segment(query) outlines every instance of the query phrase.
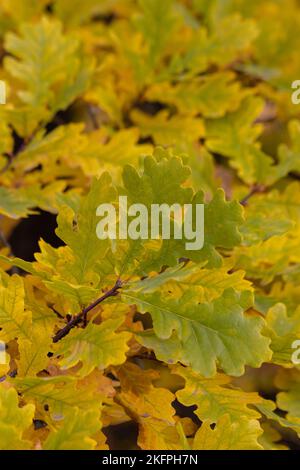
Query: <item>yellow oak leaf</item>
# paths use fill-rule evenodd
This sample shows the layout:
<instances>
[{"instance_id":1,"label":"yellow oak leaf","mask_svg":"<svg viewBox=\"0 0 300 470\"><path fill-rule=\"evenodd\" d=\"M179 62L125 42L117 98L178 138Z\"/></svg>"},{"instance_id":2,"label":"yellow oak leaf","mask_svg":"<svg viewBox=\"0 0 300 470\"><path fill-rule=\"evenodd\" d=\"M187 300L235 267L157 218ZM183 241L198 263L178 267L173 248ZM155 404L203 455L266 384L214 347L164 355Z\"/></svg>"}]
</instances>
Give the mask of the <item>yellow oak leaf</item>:
<instances>
[{"instance_id":1,"label":"yellow oak leaf","mask_svg":"<svg viewBox=\"0 0 300 470\"><path fill-rule=\"evenodd\" d=\"M2 450L18 450L31 449L32 443L23 438L25 432L31 425L35 409L34 405L30 404L20 407L16 390L12 388L7 388L2 384L0 384L0 448Z\"/></svg>"},{"instance_id":2,"label":"yellow oak leaf","mask_svg":"<svg viewBox=\"0 0 300 470\"><path fill-rule=\"evenodd\" d=\"M214 429L212 429L208 421L204 422L196 434L193 443L193 450L263 450L263 447L257 442L263 431L256 420L249 420L242 419L239 421L231 422L228 415L224 415Z\"/></svg>"}]
</instances>

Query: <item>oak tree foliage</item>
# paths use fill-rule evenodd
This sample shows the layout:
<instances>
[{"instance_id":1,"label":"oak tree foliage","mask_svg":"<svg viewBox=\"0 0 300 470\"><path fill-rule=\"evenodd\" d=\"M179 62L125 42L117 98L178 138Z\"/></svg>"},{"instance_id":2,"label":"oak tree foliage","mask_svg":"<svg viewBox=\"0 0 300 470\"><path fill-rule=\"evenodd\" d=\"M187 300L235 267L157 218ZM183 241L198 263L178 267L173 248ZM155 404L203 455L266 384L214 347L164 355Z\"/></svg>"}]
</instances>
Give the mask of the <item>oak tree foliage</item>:
<instances>
[{"instance_id":1,"label":"oak tree foliage","mask_svg":"<svg viewBox=\"0 0 300 470\"><path fill-rule=\"evenodd\" d=\"M231 449L286 449L300 444L300 369L292 360L294 342L300 338L300 108L291 104L291 83L300 76L300 5L296 0L73 0L3 0L0 7L1 77L7 84L7 104L0 107L0 339L6 346L6 364L0 364L0 449L9 449ZM184 240L100 240L96 234L98 204L118 204L119 195L126 195L130 204L205 204L205 242L202 250L188 251ZM57 215L58 248L41 239L33 262L15 257L8 240L15 227L41 210Z\"/></svg>"}]
</instances>

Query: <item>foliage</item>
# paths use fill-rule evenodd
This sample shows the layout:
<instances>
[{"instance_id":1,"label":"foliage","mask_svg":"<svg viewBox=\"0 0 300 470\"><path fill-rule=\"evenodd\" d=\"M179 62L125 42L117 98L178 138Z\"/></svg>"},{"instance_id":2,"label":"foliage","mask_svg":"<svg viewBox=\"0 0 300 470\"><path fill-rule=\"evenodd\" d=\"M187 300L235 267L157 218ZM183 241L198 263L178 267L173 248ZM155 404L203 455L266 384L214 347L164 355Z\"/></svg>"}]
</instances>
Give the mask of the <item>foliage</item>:
<instances>
[{"instance_id":1,"label":"foliage","mask_svg":"<svg viewBox=\"0 0 300 470\"><path fill-rule=\"evenodd\" d=\"M299 49L300 5L294 0L84 0L2 0L0 10L1 78L7 82L7 104L0 107L0 206L1 228L0 265L0 340L6 344L8 362L0 366L0 449L9 449L263 449L284 449L300 445L300 369L292 362L293 342L300 339L300 108L291 104L291 83L300 76ZM126 195L130 204L195 204L205 202L205 244L201 251L187 251L184 240L98 240L96 233L98 204L107 203L118 205L119 195ZM57 216L57 245L41 239L33 260L16 258L8 241L15 228L42 210Z\"/></svg>"}]
</instances>

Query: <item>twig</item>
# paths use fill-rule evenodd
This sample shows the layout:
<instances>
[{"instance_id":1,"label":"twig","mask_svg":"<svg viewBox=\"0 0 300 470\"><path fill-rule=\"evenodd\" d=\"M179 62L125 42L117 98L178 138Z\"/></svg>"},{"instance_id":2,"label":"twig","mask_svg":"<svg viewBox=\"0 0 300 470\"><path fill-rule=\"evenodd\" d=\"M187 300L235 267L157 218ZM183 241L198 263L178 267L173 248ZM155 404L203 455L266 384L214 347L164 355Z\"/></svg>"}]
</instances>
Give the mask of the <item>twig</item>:
<instances>
[{"instance_id":1,"label":"twig","mask_svg":"<svg viewBox=\"0 0 300 470\"><path fill-rule=\"evenodd\" d=\"M69 333L71 329L79 323L82 319L86 317L89 312L106 299L110 297L116 296L118 294L118 290L122 287L122 283L119 278L116 283L112 288L90 305L84 309L77 315L68 322L65 327L58 331L53 338L53 342L55 343L59 341Z\"/></svg>"},{"instance_id":2,"label":"twig","mask_svg":"<svg viewBox=\"0 0 300 470\"><path fill-rule=\"evenodd\" d=\"M250 198L254 195L258 193L261 193L265 191L265 186L258 184L257 185L253 185L253 186L248 194L241 200L240 199L240 204L244 206L246 206Z\"/></svg>"}]
</instances>

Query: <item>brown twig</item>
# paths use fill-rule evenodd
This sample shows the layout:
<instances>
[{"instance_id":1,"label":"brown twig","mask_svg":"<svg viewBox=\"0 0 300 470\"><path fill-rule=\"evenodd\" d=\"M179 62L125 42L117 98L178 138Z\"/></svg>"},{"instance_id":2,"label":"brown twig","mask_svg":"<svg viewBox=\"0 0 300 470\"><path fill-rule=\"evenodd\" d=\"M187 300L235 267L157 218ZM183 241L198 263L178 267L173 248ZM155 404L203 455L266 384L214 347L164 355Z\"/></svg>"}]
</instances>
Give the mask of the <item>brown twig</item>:
<instances>
[{"instance_id":1,"label":"brown twig","mask_svg":"<svg viewBox=\"0 0 300 470\"><path fill-rule=\"evenodd\" d=\"M66 326L57 332L53 339L54 344L59 341L68 334L73 327L77 325L80 321L86 317L88 313L98 305L108 298L118 295L118 290L122 287L122 283L119 278L116 283L112 288L90 305L84 309L77 315L72 318L66 325Z\"/></svg>"},{"instance_id":2,"label":"brown twig","mask_svg":"<svg viewBox=\"0 0 300 470\"><path fill-rule=\"evenodd\" d=\"M250 191L240 202L241 205L246 206L249 200L253 195L264 192L265 190L265 186L258 184L255 185L254 184Z\"/></svg>"}]
</instances>

